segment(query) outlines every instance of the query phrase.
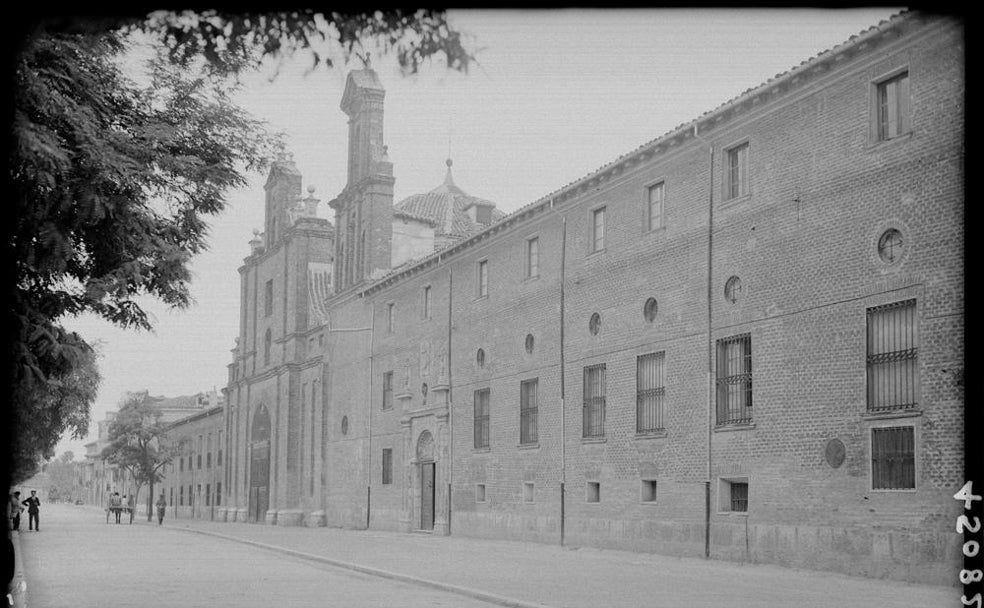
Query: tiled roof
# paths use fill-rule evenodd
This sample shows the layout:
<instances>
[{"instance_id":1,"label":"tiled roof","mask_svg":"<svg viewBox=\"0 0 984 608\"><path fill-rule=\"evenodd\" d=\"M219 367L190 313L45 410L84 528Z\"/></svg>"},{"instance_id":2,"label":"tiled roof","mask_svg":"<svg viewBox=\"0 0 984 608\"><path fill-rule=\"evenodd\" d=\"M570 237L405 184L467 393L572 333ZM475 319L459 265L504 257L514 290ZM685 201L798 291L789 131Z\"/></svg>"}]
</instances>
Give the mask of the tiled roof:
<instances>
[{"instance_id":1,"label":"tiled roof","mask_svg":"<svg viewBox=\"0 0 984 608\"><path fill-rule=\"evenodd\" d=\"M494 208L495 202L469 195L454 184L451 172L451 164L448 160L448 170L444 182L436 188L426 193L412 195L395 205L394 210L398 213L406 213L433 221L435 225L435 236L464 237L482 230L489 224L480 224L471 220L466 209L474 205L488 206L493 207L490 224L506 216L504 212Z\"/></svg>"}]
</instances>

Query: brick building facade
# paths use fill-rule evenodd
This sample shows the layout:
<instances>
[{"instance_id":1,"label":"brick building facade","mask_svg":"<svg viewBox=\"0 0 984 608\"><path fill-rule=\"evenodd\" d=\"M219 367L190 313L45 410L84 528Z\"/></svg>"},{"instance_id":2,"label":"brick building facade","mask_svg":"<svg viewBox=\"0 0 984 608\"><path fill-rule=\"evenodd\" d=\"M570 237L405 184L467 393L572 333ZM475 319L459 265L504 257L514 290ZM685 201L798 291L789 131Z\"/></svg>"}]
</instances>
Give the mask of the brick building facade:
<instances>
[{"instance_id":1,"label":"brick building facade","mask_svg":"<svg viewBox=\"0 0 984 608\"><path fill-rule=\"evenodd\" d=\"M924 582L951 583L960 559L960 538L952 528L959 506L950 496L963 484L963 30L954 20L903 13L788 71L508 216L458 187L450 174L435 190L393 204L394 173L383 140L384 88L371 68L351 72L341 104L350 124L348 185L332 202L335 224L317 217L318 199L301 193L301 176L288 158L275 163L267 183L266 224L241 268L241 323L226 390L226 463L218 519L297 525L327 525L460 534L773 563Z\"/></svg>"}]
</instances>

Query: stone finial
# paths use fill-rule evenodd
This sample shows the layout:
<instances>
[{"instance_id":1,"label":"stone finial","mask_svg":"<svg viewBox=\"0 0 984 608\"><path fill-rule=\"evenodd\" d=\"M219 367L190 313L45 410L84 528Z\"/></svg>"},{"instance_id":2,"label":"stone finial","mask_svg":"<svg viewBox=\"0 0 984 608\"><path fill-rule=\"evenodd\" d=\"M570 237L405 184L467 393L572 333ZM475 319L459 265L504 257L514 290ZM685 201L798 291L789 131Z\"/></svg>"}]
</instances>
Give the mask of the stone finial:
<instances>
[{"instance_id":1,"label":"stone finial","mask_svg":"<svg viewBox=\"0 0 984 608\"><path fill-rule=\"evenodd\" d=\"M263 248L263 240L260 233L258 229L253 229L253 238L249 242L251 249L251 254L255 254Z\"/></svg>"}]
</instances>

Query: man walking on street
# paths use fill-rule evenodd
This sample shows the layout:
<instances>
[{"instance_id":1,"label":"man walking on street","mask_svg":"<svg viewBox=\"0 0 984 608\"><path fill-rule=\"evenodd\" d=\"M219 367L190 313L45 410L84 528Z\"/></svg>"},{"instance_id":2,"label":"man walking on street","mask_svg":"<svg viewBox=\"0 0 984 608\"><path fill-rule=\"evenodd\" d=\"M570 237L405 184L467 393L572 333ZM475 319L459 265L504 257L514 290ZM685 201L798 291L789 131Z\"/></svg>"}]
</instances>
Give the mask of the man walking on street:
<instances>
[{"instance_id":1,"label":"man walking on street","mask_svg":"<svg viewBox=\"0 0 984 608\"><path fill-rule=\"evenodd\" d=\"M156 503L159 525L162 525L163 520L167 504L164 493L161 492L160 496Z\"/></svg>"},{"instance_id":2,"label":"man walking on street","mask_svg":"<svg viewBox=\"0 0 984 608\"><path fill-rule=\"evenodd\" d=\"M39 526L39 509L40 501L36 494L36 490L31 490L31 496L21 504L28 506L29 520L29 530L40 531Z\"/></svg>"}]
</instances>

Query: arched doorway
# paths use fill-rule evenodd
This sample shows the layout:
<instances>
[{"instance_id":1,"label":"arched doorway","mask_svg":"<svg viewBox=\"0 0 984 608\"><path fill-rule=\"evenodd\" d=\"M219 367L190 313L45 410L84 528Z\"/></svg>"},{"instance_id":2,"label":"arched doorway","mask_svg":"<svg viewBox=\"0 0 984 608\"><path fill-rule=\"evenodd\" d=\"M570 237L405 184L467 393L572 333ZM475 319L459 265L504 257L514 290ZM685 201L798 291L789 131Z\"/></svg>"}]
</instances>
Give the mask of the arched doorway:
<instances>
[{"instance_id":1,"label":"arched doorway","mask_svg":"<svg viewBox=\"0 0 984 608\"><path fill-rule=\"evenodd\" d=\"M424 530L433 530L434 526L435 507L436 469L434 457L434 444L433 437L429 431L424 431L418 438L416 453L419 470L420 488L420 514L419 529Z\"/></svg>"},{"instance_id":2,"label":"arched doorway","mask_svg":"<svg viewBox=\"0 0 984 608\"><path fill-rule=\"evenodd\" d=\"M265 522L266 512L269 506L270 446L271 427L269 414L265 406L260 405L254 416L250 438L249 510L249 522Z\"/></svg>"}]
</instances>

